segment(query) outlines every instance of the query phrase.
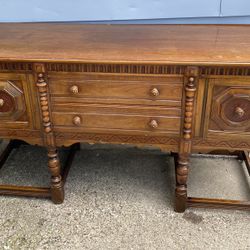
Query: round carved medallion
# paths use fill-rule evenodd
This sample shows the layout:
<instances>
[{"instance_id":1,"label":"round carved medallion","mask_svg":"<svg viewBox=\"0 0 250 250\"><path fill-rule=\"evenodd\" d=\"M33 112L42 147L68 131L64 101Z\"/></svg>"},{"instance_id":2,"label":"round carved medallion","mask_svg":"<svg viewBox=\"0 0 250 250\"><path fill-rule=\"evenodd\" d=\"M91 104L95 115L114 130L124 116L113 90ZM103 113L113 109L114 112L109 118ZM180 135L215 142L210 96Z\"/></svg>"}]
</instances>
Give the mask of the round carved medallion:
<instances>
[{"instance_id":1,"label":"round carved medallion","mask_svg":"<svg viewBox=\"0 0 250 250\"><path fill-rule=\"evenodd\" d=\"M10 112L14 110L15 106L15 102L14 98L5 91L1 90L0 91L0 112Z\"/></svg>"},{"instance_id":2,"label":"round carved medallion","mask_svg":"<svg viewBox=\"0 0 250 250\"><path fill-rule=\"evenodd\" d=\"M227 102L223 109L225 116L229 121L234 122L243 122L247 120L250 120L250 103L249 99L239 98L233 98Z\"/></svg>"}]
</instances>

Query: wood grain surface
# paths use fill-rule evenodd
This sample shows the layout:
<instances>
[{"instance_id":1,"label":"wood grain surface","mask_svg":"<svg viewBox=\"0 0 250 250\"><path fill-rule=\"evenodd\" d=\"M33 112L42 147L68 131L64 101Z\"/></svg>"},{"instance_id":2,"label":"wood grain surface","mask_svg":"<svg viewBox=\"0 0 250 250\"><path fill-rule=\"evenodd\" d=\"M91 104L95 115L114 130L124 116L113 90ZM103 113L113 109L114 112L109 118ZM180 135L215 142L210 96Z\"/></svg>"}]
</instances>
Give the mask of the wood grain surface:
<instances>
[{"instance_id":1,"label":"wood grain surface","mask_svg":"<svg viewBox=\"0 0 250 250\"><path fill-rule=\"evenodd\" d=\"M82 142L101 143L131 144L141 146L155 146L174 154L176 171L175 210L183 213L186 208L192 206L250 209L250 201L229 201L188 197L187 183L191 153L214 152L221 150L244 152L246 165L249 172L250 125L250 25L89 25L66 23L45 23L9 24L0 24L0 137L6 139L20 139L29 143L42 145L48 149L48 166L52 177L49 189L6 186L0 186L0 194L47 196L55 203L62 203L64 199L64 189L65 179L56 148ZM0 163L4 163L10 151L10 146L0 158ZM73 154L67 162L72 162Z\"/></svg>"},{"instance_id":2,"label":"wood grain surface","mask_svg":"<svg viewBox=\"0 0 250 250\"><path fill-rule=\"evenodd\" d=\"M250 25L91 25L64 23L31 23L27 24L15 23L2 23L0 26L0 60L31 61L47 61L90 62L120 62L169 63L184 64L188 63L195 64L250 64L249 53L250 55Z\"/></svg>"}]
</instances>

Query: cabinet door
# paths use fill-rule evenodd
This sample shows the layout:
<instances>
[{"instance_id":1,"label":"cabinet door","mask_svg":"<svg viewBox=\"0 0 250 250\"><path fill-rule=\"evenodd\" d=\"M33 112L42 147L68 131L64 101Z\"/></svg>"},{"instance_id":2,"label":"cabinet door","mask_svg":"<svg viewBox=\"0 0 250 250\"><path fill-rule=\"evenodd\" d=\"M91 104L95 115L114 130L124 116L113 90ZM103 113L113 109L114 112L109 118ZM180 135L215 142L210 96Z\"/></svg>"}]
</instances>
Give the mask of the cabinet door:
<instances>
[{"instance_id":1,"label":"cabinet door","mask_svg":"<svg viewBox=\"0 0 250 250\"><path fill-rule=\"evenodd\" d=\"M210 79L208 83L208 88L205 114L204 131L204 135L207 137L212 136L223 135L223 137L238 138L242 137L243 138L250 137L250 79L246 78L242 79L241 78L229 79Z\"/></svg>"},{"instance_id":2,"label":"cabinet door","mask_svg":"<svg viewBox=\"0 0 250 250\"><path fill-rule=\"evenodd\" d=\"M0 73L0 128L4 129L11 128L17 129L28 128L32 128L32 117L31 113L33 113L31 106L32 98L33 93L30 88L28 78L25 74L5 73Z\"/></svg>"}]
</instances>

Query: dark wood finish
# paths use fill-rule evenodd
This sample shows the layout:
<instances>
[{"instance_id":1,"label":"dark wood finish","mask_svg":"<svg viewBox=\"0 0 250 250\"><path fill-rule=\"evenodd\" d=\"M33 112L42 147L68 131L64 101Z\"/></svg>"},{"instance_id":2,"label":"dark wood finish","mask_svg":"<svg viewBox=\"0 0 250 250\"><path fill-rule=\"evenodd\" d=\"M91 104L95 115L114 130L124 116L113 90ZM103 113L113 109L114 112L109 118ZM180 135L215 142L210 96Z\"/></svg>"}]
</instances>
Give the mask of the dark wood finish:
<instances>
[{"instance_id":1,"label":"dark wood finish","mask_svg":"<svg viewBox=\"0 0 250 250\"><path fill-rule=\"evenodd\" d=\"M187 202L187 206L190 207L210 208L218 208L229 209L246 210L250 210L250 202L248 201L229 200L221 199L214 199L202 198L188 197Z\"/></svg>"},{"instance_id":2,"label":"dark wood finish","mask_svg":"<svg viewBox=\"0 0 250 250\"><path fill-rule=\"evenodd\" d=\"M35 187L23 186L5 185L0 185L0 194L3 195L23 196L36 197L51 197L50 188Z\"/></svg>"},{"instance_id":3,"label":"dark wood finish","mask_svg":"<svg viewBox=\"0 0 250 250\"><path fill-rule=\"evenodd\" d=\"M187 198L187 185L189 158L192 153L217 151L245 152L244 160L249 171L250 125L250 25L88 25L67 23L47 24L9 24L0 24L0 138L17 139L46 147L48 151L48 164L51 176L50 198L56 203L62 203L64 196L64 184L68 171L62 172L57 150L61 146L69 146L80 142L130 144L141 146L152 145L173 153L175 157L176 177L176 197L175 210L182 213L187 207L195 205L211 207L217 205L221 207L250 207L248 202ZM2 193L45 195L46 190L9 187L2 187ZM11 148L7 148L0 160L3 164ZM68 158L68 166L72 163L76 145Z\"/></svg>"},{"instance_id":4,"label":"dark wood finish","mask_svg":"<svg viewBox=\"0 0 250 250\"><path fill-rule=\"evenodd\" d=\"M14 24L2 23L0 27L1 32L0 37L0 60L7 61L37 61L56 62L60 61L67 62L95 62L99 63L108 62L150 63L155 62L159 63L196 64L211 64L215 65L228 64L248 64L250 51L250 37L248 25L91 25L64 23L45 24L47 23Z\"/></svg>"},{"instance_id":5,"label":"dark wood finish","mask_svg":"<svg viewBox=\"0 0 250 250\"><path fill-rule=\"evenodd\" d=\"M13 111L13 110L15 106L15 102L13 97L8 93L2 90L0 92L0 111L1 113L5 113Z\"/></svg>"},{"instance_id":6,"label":"dark wood finish","mask_svg":"<svg viewBox=\"0 0 250 250\"><path fill-rule=\"evenodd\" d=\"M46 77L45 68L44 64L34 64L34 70L36 74L37 83L36 83L38 90L39 94L39 98L40 110L42 118L42 122L44 130L44 142L48 149L48 165L51 175L51 198L54 203L59 204L63 202L64 196L64 192L61 174L61 169L57 151L54 137L52 129L51 118L49 104L50 103L48 89L48 85L45 78Z\"/></svg>"},{"instance_id":7,"label":"dark wood finish","mask_svg":"<svg viewBox=\"0 0 250 250\"><path fill-rule=\"evenodd\" d=\"M58 196L53 197L54 194L55 196L54 186L48 187L37 187L27 186L5 185L0 185L0 195L24 196L35 197L50 197L54 203L58 204L60 200L57 199ZM64 165L60 174L61 177L62 175L62 185L65 185L70 168L73 162L74 157L77 150L79 150L79 144L74 144L70 147L69 152ZM26 143L22 141L16 140L11 140L8 144L5 149L0 156L0 170L8 158L9 155L14 148L17 148L21 145ZM49 159L50 161L50 157L49 155ZM52 177L53 179L53 174Z\"/></svg>"},{"instance_id":8,"label":"dark wood finish","mask_svg":"<svg viewBox=\"0 0 250 250\"><path fill-rule=\"evenodd\" d=\"M250 91L249 80L247 79L238 80L238 79L222 79L218 80L211 80L208 93L209 97L209 101L207 111L208 113L211 112L211 116L209 118L205 127L206 131L205 132L209 134L216 132L237 132L238 135L243 134L245 137L245 132L250 132Z\"/></svg>"},{"instance_id":9,"label":"dark wood finish","mask_svg":"<svg viewBox=\"0 0 250 250\"><path fill-rule=\"evenodd\" d=\"M50 74L49 76L51 95L55 100L61 98L68 99L69 102L89 102L94 99L95 100L104 101L108 99L112 103L130 103L131 99L138 104L170 105L170 104L179 106L182 98L183 78L181 77L145 77L122 76L114 74L110 74L107 76L100 74L77 74L71 73L66 75Z\"/></svg>"},{"instance_id":10,"label":"dark wood finish","mask_svg":"<svg viewBox=\"0 0 250 250\"><path fill-rule=\"evenodd\" d=\"M250 201L231 200L225 199L216 199L206 198L188 197L187 195L187 191L180 193L183 194L180 198L179 190L178 192L178 187L181 183L178 179L178 168L180 168L180 165L177 153L173 153L171 154L174 158L174 160L176 172L176 181L177 185L176 192L176 199L175 208L176 212L183 212L188 207L212 208L234 209L241 210L250 210ZM245 154L248 152L237 151L233 152L234 153L217 151L213 153L220 154L233 155L237 156L241 159L245 161L249 174L250 176L249 167L249 157L248 160L249 154ZM184 179L185 181L185 189L186 187L186 179ZM186 167L186 168L188 172L188 168ZM243 155L238 155L241 154Z\"/></svg>"},{"instance_id":11,"label":"dark wood finish","mask_svg":"<svg viewBox=\"0 0 250 250\"><path fill-rule=\"evenodd\" d=\"M96 107L96 113L89 113L87 107L86 109L82 108L82 110L78 112L77 111L68 113L64 112L53 112L53 115L52 115L54 123L55 131L63 131L63 129L68 128L72 130L85 132L89 129L97 129L105 131L109 130L110 131L115 130L136 131L145 133L154 132L154 133L159 132L165 133L178 134L180 127L180 117L170 116L166 116L168 114L168 110L165 110L165 115L160 117L155 110L147 110L149 115L143 115L144 111L143 109L140 115L140 109L136 110L136 106L133 111L137 111L139 113L133 114L128 113L130 108L127 108L125 111L121 109L117 108L113 108L113 114L104 109L100 109Z\"/></svg>"},{"instance_id":12,"label":"dark wood finish","mask_svg":"<svg viewBox=\"0 0 250 250\"><path fill-rule=\"evenodd\" d=\"M192 150L193 124L194 109L197 79L198 73L198 67L187 67L185 81L186 81L185 86L183 97L183 127L182 129L179 150L178 161L176 165L176 175L175 206L175 211L180 212L184 212L186 208L187 202L187 182L189 162L189 157Z\"/></svg>"}]
</instances>

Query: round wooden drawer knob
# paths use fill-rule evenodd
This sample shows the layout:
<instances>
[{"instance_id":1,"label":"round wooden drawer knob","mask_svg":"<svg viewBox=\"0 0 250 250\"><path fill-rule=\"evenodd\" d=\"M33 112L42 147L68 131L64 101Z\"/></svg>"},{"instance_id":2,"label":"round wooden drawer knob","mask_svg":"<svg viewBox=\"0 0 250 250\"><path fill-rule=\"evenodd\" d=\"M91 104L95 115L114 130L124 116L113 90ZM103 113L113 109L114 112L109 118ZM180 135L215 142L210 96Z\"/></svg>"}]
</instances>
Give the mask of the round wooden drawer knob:
<instances>
[{"instance_id":1,"label":"round wooden drawer knob","mask_svg":"<svg viewBox=\"0 0 250 250\"><path fill-rule=\"evenodd\" d=\"M153 88L153 90L152 88L150 92L152 96L156 96L155 97L160 95L160 93L158 89L157 88Z\"/></svg>"},{"instance_id":2,"label":"round wooden drawer knob","mask_svg":"<svg viewBox=\"0 0 250 250\"><path fill-rule=\"evenodd\" d=\"M194 82L194 77L189 77L189 81L192 82Z\"/></svg>"},{"instance_id":3,"label":"round wooden drawer knob","mask_svg":"<svg viewBox=\"0 0 250 250\"><path fill-rule=\"evenodd\" d=\"M79 126L81 123L81 117L77 116L76 115L73 119L73 124L77 126Z\"/></svg>"},{"instance_id":4,"label":"round wooden drawer knob","mask_svg":"<svg viewBox=\"0 0 250 250\"><path fill-rule=\"evenodd\" d=\"M2 99L0 99L0 107L3 107L4 103L4 100Z\"/></svg>"},{"instance_id":5,"label":"round wooden drawer knob","mask_svg":"<svg viewBox=\"0 0 250 250\"><path fill-rule=\"evenodd\" d=\"M149 126L154 129L156 129L158 126L158 122L156 120L152 120L149 122Z\"/></svg>"},{"instance_id":6,"label":"round wooden drawer knob","mask_svg":"<svg viewBox=\"0 0 250 250\"><path fill-rule=\"evenodd\" d=\"M242 108L238 107L236 107L235 112L239 117L243 117L245 113L245 112Z\"/></svg>"},{"instance_id":7,"label":"round wooden drawer knob","mask_svg":"<svg viewBox=\"0 0 250 250\"><path fill-rule=\"evenodd\" d=\"M79 87L76 85L74 85L70 87L70 91L72 94L76 94L79 93Z\"/></svg>"}]
</instances>

